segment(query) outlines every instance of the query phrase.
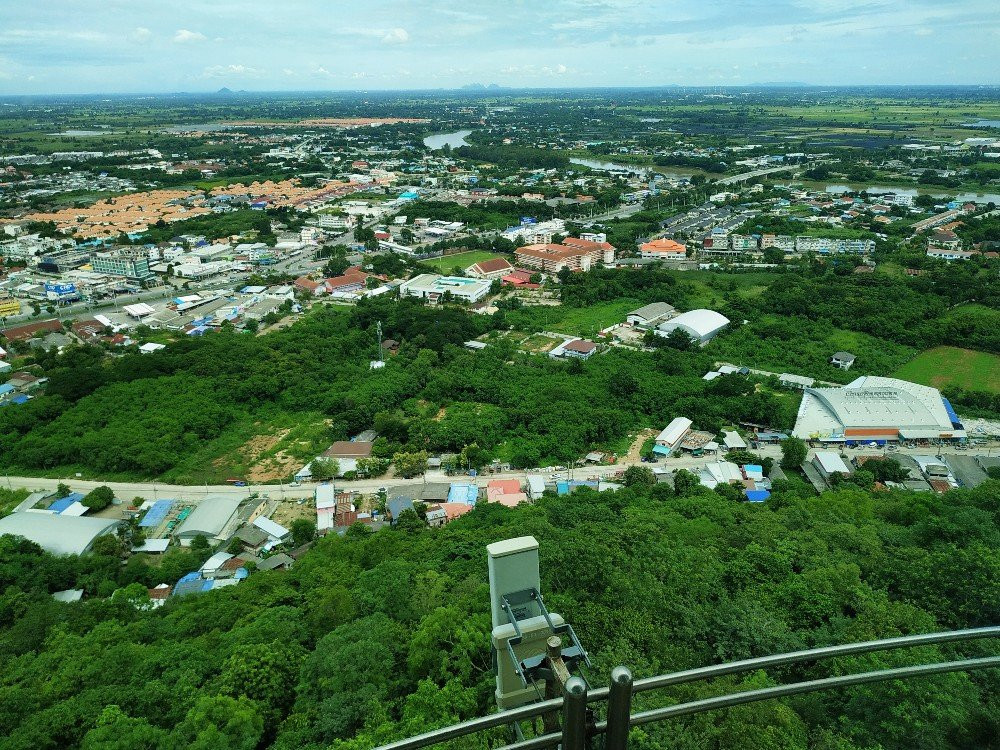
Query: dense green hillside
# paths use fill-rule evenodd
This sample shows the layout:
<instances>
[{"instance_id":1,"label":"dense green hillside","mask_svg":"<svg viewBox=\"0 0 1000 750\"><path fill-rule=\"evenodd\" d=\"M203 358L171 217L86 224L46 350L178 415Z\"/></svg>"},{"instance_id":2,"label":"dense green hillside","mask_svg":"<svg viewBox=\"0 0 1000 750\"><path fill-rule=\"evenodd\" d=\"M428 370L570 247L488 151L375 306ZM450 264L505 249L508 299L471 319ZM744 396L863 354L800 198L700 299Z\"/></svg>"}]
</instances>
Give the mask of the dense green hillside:
<instances>
[{"instance_id":1,"label":"dense green hillside","mask_svg":"<svg viewBox=\"0 0 1000 750\"><path fill-rule=\"evenodd\" d=\"M131 582L152 585L164 575L135 557L124 568L114 556L56 560L5 537L0 547L0 707L7 749L28 750L197 747L367 750L375 744L492 709L485 544L528 533L540 540L544 591L551 607L571 620L596 661L592 674L602 681L615 663L629 664L639 676L789 649L1000 622L999 483L989 482L975 490L936 495L843 490L816 498L802 488L782 487L764 507L738 503L703 489L679 498L665 487L636 487L604 496L588 491L516 509L483 505L443 529L387 529L373 535L361 529L321 541L289 572L256 574L237 587L175 601L152 613L135 610L127 592L70 605L52 601L49 592L79 584L94 596ZM635 732L636 749L676 748L937 750L1000 747L997 673L943 676L802 697L680 721ZM987 654L991 646L978 644L854 658L781 671L771 678L796 679L965 654ZM641 697L643 707L769 684L769 676L753 674ZM172 553L164 563L172 574L198 562L190 553ZM452 746L485 749L485 739Z\"/></svg>"}]
</instances>

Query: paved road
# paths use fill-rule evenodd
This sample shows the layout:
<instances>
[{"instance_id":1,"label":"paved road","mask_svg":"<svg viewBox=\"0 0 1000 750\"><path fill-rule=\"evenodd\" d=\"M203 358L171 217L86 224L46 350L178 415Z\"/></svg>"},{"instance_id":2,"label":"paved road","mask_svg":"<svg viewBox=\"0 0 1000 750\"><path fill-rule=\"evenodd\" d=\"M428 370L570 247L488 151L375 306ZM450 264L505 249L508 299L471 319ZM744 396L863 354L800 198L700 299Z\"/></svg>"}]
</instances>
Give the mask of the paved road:
<instances>
[{"instance_id":1,"label":"paved road","mask_svg":"<svg viewBox=\"0 0 1000 750\"><path fill-rule=\"evenodd\" d=\"M71 490L86 493L98 486L107 485L121 498L142 497L148 499L164 498L197 501L207 496L222 495L245 497L253 493L266 493L273 497L294 499L312 497L316 485L308 482L298 486L286 484L277 485L271 484L236 487L229 485L173 485L156 482L104 482L73 478L4 477L0 481L0 485L11 489L54 490L60 482L69 486ZM492 479L525 479L530 472L550 476L554 473L563 478L584 479L611 476L626 469L632 464L621 463L607 466L588 466L555 472L538 472L512 471L481 475L474 480L482 486ZM430 472L425 476L408 479L396 478L384 478L337 483L338 488L370 494L383 487L421 484L427 482L443 481L452 482L470 479L459 475L447 477L440 473ZM860 447L842 450L849 458L858 455L935 455L939 450L935 447L909 448L901 447L888 452L883 448ZM657 464L648 464L652 468L694 470L716 459L712 456L693 457L686 455L681 457L665 459ZM985 445L973 450L960 452L951 450L943 455L947 458L953 457L959 459L955 463L964 469L974 455L990 455L1000 448L999 442ZM753 452L778 460L782 454L778 445L766 445ZM816 453L810 450L809 459Z\"/></svg>"}]
</instances>

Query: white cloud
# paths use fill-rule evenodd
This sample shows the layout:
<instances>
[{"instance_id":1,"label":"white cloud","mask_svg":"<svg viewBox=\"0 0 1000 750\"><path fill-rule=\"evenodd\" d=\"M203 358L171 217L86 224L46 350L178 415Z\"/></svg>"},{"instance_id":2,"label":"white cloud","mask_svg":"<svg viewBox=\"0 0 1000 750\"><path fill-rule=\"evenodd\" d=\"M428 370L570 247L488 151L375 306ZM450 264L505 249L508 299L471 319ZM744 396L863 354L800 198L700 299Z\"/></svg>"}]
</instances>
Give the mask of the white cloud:
<instances>
[{"instance_id":1,"label":"white cloud","mask_svg":"<svg viewBox=\"0 0 1000 750\"><path fill-rule=\"evenodd\" d=\"M253 77L261 76L264 72L259 69L239 64L232 64L228 65L218 65L206 67L202 73L202 78L215 78L232 76Z\"/></svg>"},{"instance_id":2,"label":"white cloud","mask_svg":"<svg viewBox=\"0 0 1000 750\"><path fill-rule=\"evenodd\" d=\"M148 40L152 37L152 33L150 29L143 27L137 27L132 34L133 39L137 41L144 41Z\"/></svg>"},{"instance_id":3,"label":"white cloud","mask_svg":"<svg viewBox=\"0 0 1000 750\"><path fill-rule=\"evenodd\" d=\"M174 34L173 41L176 43L187 43L207 41L207 37L202 33L185 29L180 29Z\"/></svg>"},{"instance_id":4,"label":"white cloud","mask_svg":"<svg viewBox=\"0 0 1000 750\"><path fill-rule=\"evenodd\" d=\"M922 27L915 30L914 34L918 36L931 36L934 32L932 28Z\"/></svg>"},{"instance_id":5,"label":"white cloud","mask_svg":"<svg viewBox=\"0 0 1000 750\"><path fill-rule=\"evenodd\" d=\"M381 40L383 44L403 44L409 41L409 34L405 29L397 27L388 30L382 35Z\"/></svg>"}]
</instances>

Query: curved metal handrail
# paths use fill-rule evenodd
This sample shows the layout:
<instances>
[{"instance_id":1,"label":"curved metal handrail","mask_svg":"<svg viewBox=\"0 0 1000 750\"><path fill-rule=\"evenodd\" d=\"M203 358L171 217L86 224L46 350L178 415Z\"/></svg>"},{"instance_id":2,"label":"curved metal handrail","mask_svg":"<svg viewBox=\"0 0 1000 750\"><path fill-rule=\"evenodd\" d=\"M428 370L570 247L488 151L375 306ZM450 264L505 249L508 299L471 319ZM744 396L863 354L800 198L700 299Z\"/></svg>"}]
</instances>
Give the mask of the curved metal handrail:
<instances>
[{"instance_id":1,"label":"curved metal handrail","mask_svg":"<svg viewBox=\"0 0 1000 750\"><path fill-rule=\"evenodd\" d=\"M950 672L992 668L1000 668L1000 657L981 658L914 666L820 679L720 696L651 710L630 715L629 726L639 726L682 716L784 697L809 692L841 688L877 682L926 676ZM503 746L497 750L542 750L556 746L562 741L563 735L560 731ZM608 722L597 722L590 736L602 734L608 731Z\"/></svg>"},{"instance_id":2,"label":"curved metal handrail","mask_svg":"<svg viewBox=\"0 0 1000 750\"><path fill-rule=\"evenodd\" d=\"M985 627L923 634L817 648L767 656L708 666L636 680L633 685L633 694L704 679L778 666L872 652L989 638L1000 637L1000 626ZM381 746L375 750L416 750L514 722L535 718L563 708L563 697L535 703L469 720ZM509 746L503 750L524 750L537 747L550 747L552 744L526 744L557 736L549 734ZM587 703L603 702L609 695L609 688L603 687L588 692ZM905 669L923 669L941 665L923 665ZM811 683L796 683L782 688L790 688ZM750 694L740 693L730 698Z\"/></svg>"}]
</instances>

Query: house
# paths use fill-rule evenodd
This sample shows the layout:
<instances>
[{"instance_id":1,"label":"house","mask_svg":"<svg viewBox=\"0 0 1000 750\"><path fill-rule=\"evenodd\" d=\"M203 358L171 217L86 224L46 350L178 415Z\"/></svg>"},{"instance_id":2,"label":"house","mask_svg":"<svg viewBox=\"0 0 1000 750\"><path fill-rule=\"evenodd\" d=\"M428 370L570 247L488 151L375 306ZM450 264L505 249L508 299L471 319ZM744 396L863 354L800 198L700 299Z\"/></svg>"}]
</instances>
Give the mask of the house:
<instances>
[{"instance_id":1,"label":"house","mask_svg":"<svg viewBox=\"0 0 1000 750\"><path fill-rule=\"evenodd\" d=\"M957 234L951 230L943 228L933 232L930 236L929 243L937 247L952 250L959 250L961 247L961 241Z\"/></svg>"},{"instance_id":2,"label":"house","mask_svg":"<svg viewBox=\"0 0 1000 750\"><path fill-rule=\"evenodd\" d=\"M634 327L643 328L653 328L673 316L676 312L673 306L665 302L654 302L632 311L626 317L626 322Z\"/></svg>"},{"instance_id":3,"label":"house","mask_svg":"<svg viewBox=\"0 0 1000 750\"><path fill-rule=\"evenodd\" d=\"M549 352L549 356L554 359L563 358L589 359L597 350L597 344L591 341L583 339L571 339L560 344Z\"/></svg>"},{"instance_id":4,"label":"house","mask_svg":"<svg viewBox=\"0 0 1000 750\"><path fill-rule=\"evenodd\" d=\"M467 275L476 278L480 278L489 280L500 279L514 271L514 267L504 258L495 258L472 264L466 270Z\"/></svg>"},{"instance_id":5,"label":"house","mask_svg":"<svg viewBox=\"0 0 1000 750\"><path fill-rule=\"evenodd\" d=\"M264 516L260 516L253 521L253 526L259 529L268 535L272 540L282 543L287 542L291 537L291 532L281 525Z\"/></svg>"},{"instance_id":6,"label":"house","mask_svg":"<svg viewBox=\"0 0 1000 750\"><path fill-rule=\"evenodd\" d=\"M643 243L639 247L639 257L666 260L684 260L687 256L687 250L684 244L671 239L662 238Z\"/></svg>"},{"instance_id":7,"label":"house","mask_svg":"<svg viewBox=\"0 0 1000 750\"><path fill-rule=\"evenodd\" d=\"M282 570L286 570L294 564L295 560L287 554L283 553L271 555L257 564L257 571Z\"/></svg>"},{"instance_id":8,"label":"house","mask_svg":"<svg viewBox=\"0 0 1000 750\"><path fill-rule=\"evenodd\" d=\"M928 247L926 254L927 257L946 261L961 260L967 260L978 254L974 251L965 251L958 249L952 249L940 247Z\"/></svg>"},{"instance_id":9,"label":"house","mask_svg":"<svg viewBox=\"0 0 1000 750\"><path fill-rule=\"evenodd\" d=\"M533 500L536 500L543 495L545 488L545 482L543 477L538 475L527 475L528 493L529 497Z\"/></svg>"},{"instance_id":10,"label":"house","mask_svg":"<svg viewBox=\"0 0 1000 750\"><path fill-rule=\"evenodd\" d=\"M684 438L690 431L693 424L691 420L683 417L677 417L668 424L656 437L654 443L653 452L662 455L668 455L679 447Z\"/></svg>"},{"instance_id":11,"label":"house","mask_svg":"<svg viewBox=\"0 0 1000 750\"><path fill-rule=\"evenodd\" d=\"M835 474L839 474L845 477L851 475L851 470L838 453L831 451L817 451L811 461L813 467L817 470L824 480L829 482L831 477Z\"/></svg>"},{"instance_id":12,"label":"house","mask_svg":"<svg viewBox=\"0 0 1000 750\"><path fill-rule=\"evenodd\" d=\"M325 451L320 456L324 458L343 459L354 459L370 457L373 446L373 442L365 441L336 441Z\"/></svg>"},{"instance_id":13,"label":"house","mask_svg":"<svg viewBox=\"0 0 1000 750\"><path fill-rule=\"evenodd\" d=\"M228 561L234 558L234 555L224 552L217 552L210 557L200 568L201 575L205 578L213 578L219 576L230 574L223 566Z\"/></svg>"},{"instance_id":14,"label":"house","mask_svg":"<svg viewBox=\"0 0 1000 750\"><path fill-rule=\"evenodd\" d=\"M414 511L414 502L411 497L403 496L389 497L386 503L386 509L394 524L399 519L401 514L407 510Z\"/></svg>"},{"instance_id":15,"label":"house","mask_svg":"<svg viewBox=\"0 0 1000 750\"><path fill-rule=\"evenodd\" d=\"M842 351L838 351L830 358L830 363L843 370L849 370L854 363L856 358L855 355Z\"/></svg>"},{"instance_id":16,"label":"house","mask_svg":"<svg viewBox=\"0 0 1000 750\"><path fill-rule=\"evenodd\" d=\"M782 373L778 379L782 386L793 389L803 390L812 386L815 382L813 378L787 373Z\"/></svg>"},{"instance_id":17,"label":"house","mask_svg":"<svg viewBox=\"0 0 1000 750\"><path fill-rule=\"evenodd\" d=\"M244 525L234 534L233 538L237 539L243 544L244 548L256 553L262 550L270 541L270 536L264 531L254 525Z\"/></svg>"},{"instance_id":18,"label":"house","mask_svg":"<svg viewBox=\"0 0 1000 750\"><path fill-rule=\"evenodd\" d=\"M740 468L737 464L727 461L717 461L706 464L703 468L698 471L698 477L701 484L706 487L712 489L721 484L728 484L737 483L742 484L743 480L743 474Z\"/></svg>"}]
</instances>

